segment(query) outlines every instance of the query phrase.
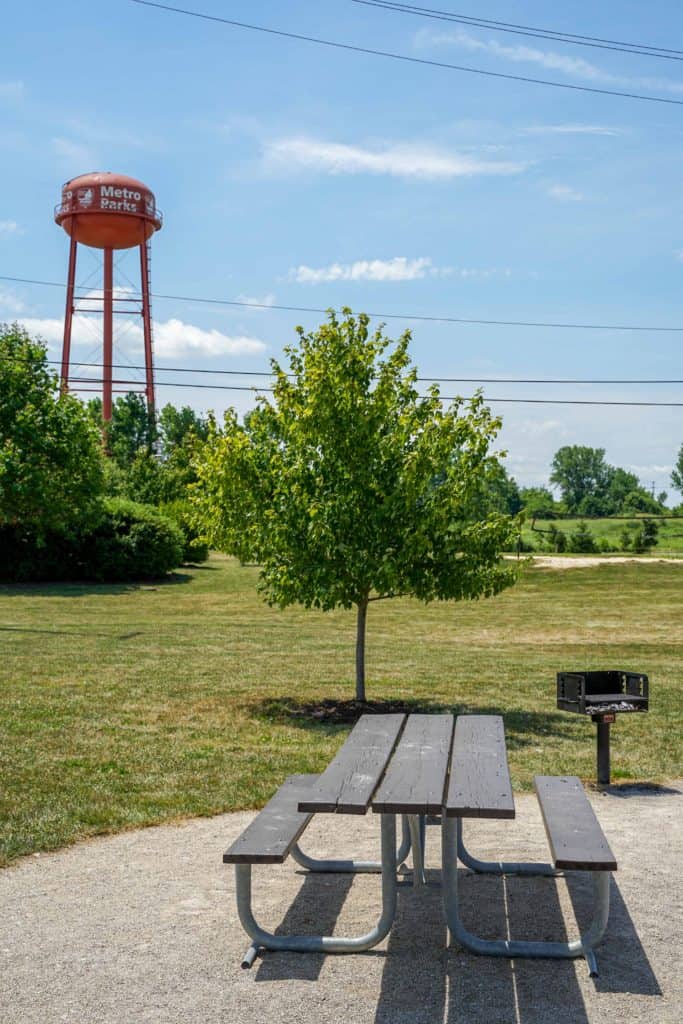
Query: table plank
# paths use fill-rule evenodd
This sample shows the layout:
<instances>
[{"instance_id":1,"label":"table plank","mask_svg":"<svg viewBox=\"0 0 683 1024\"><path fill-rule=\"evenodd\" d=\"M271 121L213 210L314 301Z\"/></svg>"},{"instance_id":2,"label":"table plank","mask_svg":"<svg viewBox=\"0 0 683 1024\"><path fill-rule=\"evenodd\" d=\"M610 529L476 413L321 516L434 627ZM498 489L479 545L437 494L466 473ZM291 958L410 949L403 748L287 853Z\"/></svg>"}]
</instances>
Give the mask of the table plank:
<instances>
[{"instance_id":1,"label":"table plank","mask_svg":"<svg viewBox=\"0 0 683 1024\"><path fill-rule=\"evenodd\" d=\"M557 868L584 870L617 870L617 863L578 777L567 776L563 777L535 776L534 781L554 862Z\"/></svg>"},{"instance_id":2,"label":"table plank","mask_svg":"<svg viewBox=\"0 0 683 1024\"><path fill-rule=\"evenodd\" d=\"M372 801L373 811L381 813L438 814L442 812L455 718L452 714L414 714L409 717L384 778Z\"/></svg>"},{"instance_id":3,"label":"table plank","mask_svg":"<svg viewBox=\"0 0 683 1024\"><path fill-rule=\"evenodd\" d=\"M472 715L462 715L457 718L452 752L449 783L445 809L447 816L498 818L514 818L515 812L507 759L503 721L502 716Z\"/></svg>"},{"instance_id":4,"label":"table plank","mask_svg":"<svg viewBox=\"0 0 683 1024\"><path fill-rule=\"evenodd\" d=\"M299 801L299 810L309 812L333 812L357 814L365 814L373 794L383 774L406 718L405 714L387 714L383 715L363 715L356 724L342 747L328 767L320 776L317 784Z\"/></svg>"}]
</instances>

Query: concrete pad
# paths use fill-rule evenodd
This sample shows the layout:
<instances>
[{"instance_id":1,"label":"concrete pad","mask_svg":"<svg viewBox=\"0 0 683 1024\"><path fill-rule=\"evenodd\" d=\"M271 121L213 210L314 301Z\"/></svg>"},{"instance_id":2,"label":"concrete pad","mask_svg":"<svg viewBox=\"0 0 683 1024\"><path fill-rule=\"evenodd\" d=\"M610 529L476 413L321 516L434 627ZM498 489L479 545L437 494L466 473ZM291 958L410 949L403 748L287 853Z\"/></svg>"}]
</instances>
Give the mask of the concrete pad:
<instances>
[{"instance_id":1,"label":"concrete pad","mask_svg":"<svg viewBox=\"0 0 683 1024\"><path fill-rule=\"evenodd\" d=\"M428 828L426 861L430 886L421 894L401 886L396 924L386 941L368 953L340 956L268 952L247 972L239 964L248 943L236 917L233 869L220 863L223 852L253 816L247 812L142 830L84 843L56 853L30 857L0 873L0 1020L5 1024L181 1024L287 1022L404 1024L492 1024L679 1023L683 1005L680 964L681 922L681 784L658 789L616 788L590 797L620 865L612 884L610 923L598 955L601 977L591 980L584 961L511 961L477 957L449 947L438 886L440 843L439 827ZM576 918L586 922L591 881L576 873L560 879L502 879L462 872L463 915L467 926L483 936L560 939L577 934ZM352 934L366 931L379 914L379 877L306 875L290 859L284 866L262 867L254 871L255 909L264 927ZM465 824L465 840L472 853L485 859L548 859L545 834L534 796L517 796L517 819L510 822L482 821ZM318 815L302 838L302 847L314 856L379 856L379 820L373 814L363 818Z\"/></svg>"}]
</instances>

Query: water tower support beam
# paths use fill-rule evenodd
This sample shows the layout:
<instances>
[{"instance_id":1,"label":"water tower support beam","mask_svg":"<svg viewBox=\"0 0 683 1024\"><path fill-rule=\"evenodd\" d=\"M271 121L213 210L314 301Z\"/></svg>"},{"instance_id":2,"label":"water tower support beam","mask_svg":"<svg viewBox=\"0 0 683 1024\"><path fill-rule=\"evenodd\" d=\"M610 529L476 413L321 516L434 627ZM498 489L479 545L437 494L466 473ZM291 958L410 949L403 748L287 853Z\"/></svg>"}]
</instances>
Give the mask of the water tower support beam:
<instances>
[{"instance_id":1,"label":"water tower support beam","mask_svg":"<svg viewBox=\"0 0 683 1024\"><path fill-rule=\"evenodd\" d=\"M148 410L150 417L154 417L155 407L154 377L153 364L150 283L150 274L148 248L147 241L139 245L140 253L142 310L146 376L146 394Z\"/></svg>"},{"instance_id":2,"label":"water tower support beam","mask_svg":"<svg viewBox=\"0 0 683 1024\"><path fill-rule=\"evenodd\" d=\"M68 389L70 362L70 353L75 284L77 249L77 241L73 236L70 240L70 247L65 314L61 371L61 392L65 394Z\"/></svg>"},{"instance_id":3,"label":"water tower support beam","mask_svg":"<svg viewBox=\"0 0 683 1024\"><path fill-rule=\"evenodd\" d=\"M103 386L102 415L105 422L111 421L112 415L112 374L113 352L113 252L111 248L104 248L104 284L103 307Z\"/></svg>"}]
</instances>

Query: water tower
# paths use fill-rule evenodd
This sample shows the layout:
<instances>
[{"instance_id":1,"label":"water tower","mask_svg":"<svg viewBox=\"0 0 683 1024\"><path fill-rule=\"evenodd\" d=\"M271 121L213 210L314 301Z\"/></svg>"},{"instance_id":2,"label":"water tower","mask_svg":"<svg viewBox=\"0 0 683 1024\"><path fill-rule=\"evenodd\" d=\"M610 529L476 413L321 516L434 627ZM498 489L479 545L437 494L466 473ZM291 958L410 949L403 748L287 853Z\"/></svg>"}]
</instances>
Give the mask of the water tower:
<instances>
[{"instance_id":1,"label":"water tower","mask_svg":"<svg viewBox=\"0 0 683 1024\"><path fill-rule=\"evenodd\" d=\"M61 370L61 385L63 391L69 388L71 338L73 315L78 312L101 312L103 327L102 388L102 413L105 420L111 420L113 387L126 381L113 381L113 318L115 314L134 313L142 317L146 372L145 395L150 413L154 412L154 389L150 289L150 240L153 233L161 228L162 216L157 209L154 195L146 185L130 177L109 172L93 172L73 178L63 186L61 203L55 208L55 220L71 236ZM103 251L103 286L101 298L97 292L82 296L76 294L75 276L78 243ZM139 248L141 288L139 296L115 295L113 251L135 248ZM76 304L84 300L88 303L87 309Z\"/></svg>"}]
</instances>

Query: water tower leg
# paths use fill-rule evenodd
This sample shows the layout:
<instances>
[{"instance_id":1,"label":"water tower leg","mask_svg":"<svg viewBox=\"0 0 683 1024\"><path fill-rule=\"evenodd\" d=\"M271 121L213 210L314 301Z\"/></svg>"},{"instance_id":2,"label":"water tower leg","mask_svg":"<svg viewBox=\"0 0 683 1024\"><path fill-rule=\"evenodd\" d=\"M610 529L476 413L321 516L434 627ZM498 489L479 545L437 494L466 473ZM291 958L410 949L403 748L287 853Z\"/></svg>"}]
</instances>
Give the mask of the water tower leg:
<instances>
[{"instance_id":1,"label":"water tower leg","mask_svg":"<svg viewBox=\"0 0 683 1024\"><path fill-rule=\"evenodd\" d=\"M103 390L102 409L103 421L108 422L112 417L112 374L113 352L113 250L107 247L104 251L104 287L103 310Z\"/></svg>"},{"instance_id":2,"label":"water tower leg","mask_svg":"<svg viewBox=\"0 0 683 1024\"><path fill-rule=\"evenodd\" d=\"M66 300L61 371L61 391L63 395L68 389L72 324L74 304L75 281L77 252L77 244L76 239L72 237L70 241L70 248Z\"/></svg>"},{"instance_id":3,"label":"water tower leg","mask_svg":"<svg viewBox=\"0 0 683 1024\"><path fill-rule=\"evenodd\" d=\"M147 242L140 244L140 258L142 293L142 311L145 355L146 381L146 395L149 415L153 419L155 408L154 379L153 363L150 286L150 271Z\"/></svg>"}]
</instances>

